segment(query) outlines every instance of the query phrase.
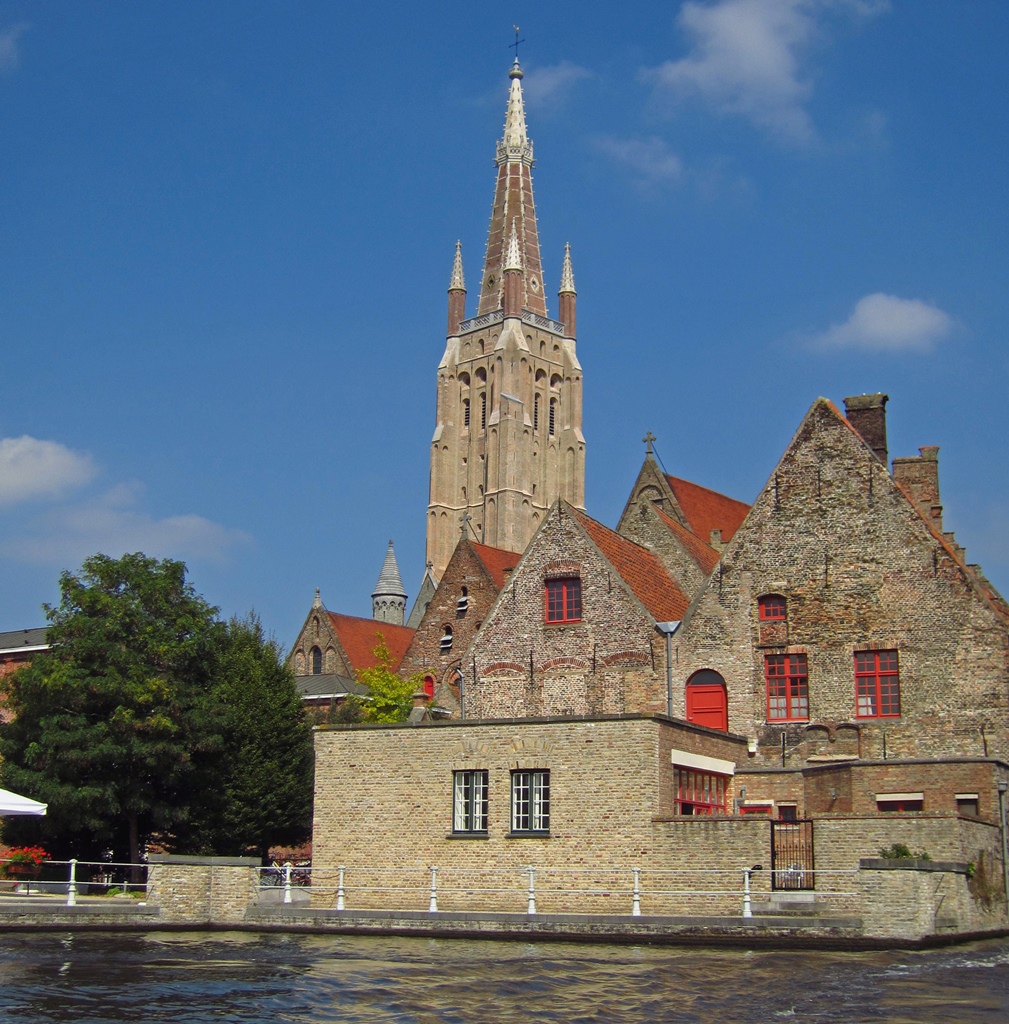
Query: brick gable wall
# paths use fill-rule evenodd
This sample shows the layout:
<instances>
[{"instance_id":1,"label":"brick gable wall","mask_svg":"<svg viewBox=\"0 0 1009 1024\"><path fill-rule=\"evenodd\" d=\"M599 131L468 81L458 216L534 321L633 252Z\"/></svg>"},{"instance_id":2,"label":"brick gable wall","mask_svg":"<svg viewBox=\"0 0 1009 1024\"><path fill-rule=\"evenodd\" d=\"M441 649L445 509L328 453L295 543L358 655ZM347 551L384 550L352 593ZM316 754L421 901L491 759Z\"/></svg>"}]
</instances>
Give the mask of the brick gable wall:
<instances>
[{"instance_id":1,"label":"brick gable wall","mask_svg":"<svg viewBox=\"0 0 1009 1024\"><path fill-rule=\"evenodd\" d=\"M665 710L664 642L649 615L587 537L572 513L559 504L552 510L475 639L467 658L470 667L467 680L475 673L466 715L489 718L565 714L605 714L632 711L661 711ZM545 575L563 571L580 575L583 613L580 623L546 624L544 597Z\"/></svg>"},{"instance_id":2,"label":"brick gable wall","mask_svg":"<svg viewBox=\"0 0 1009 1024\"><path fill-rule=\"evenodd\" d=\"M721 672L728 686L730 729L759 739L759 758L779 762L783 731L789 759L836 753L884 757L908 757L983 754L986 741L991 756L1009 755L1009 638L1000 616L854 431L829 402L821 399L813 406L748 517L688 613L675 641L676 677L674 713L683 713L683 682L698 668ZM856 718L853 651L867 648L898 649L900 665L901 718ZM764 670L765 653L804 652L808 658L810 724L768 724ZM757 617L757 598L763 593L782 593L788 600L787 623L762 626Z\"/></svg>"}]
</instances>

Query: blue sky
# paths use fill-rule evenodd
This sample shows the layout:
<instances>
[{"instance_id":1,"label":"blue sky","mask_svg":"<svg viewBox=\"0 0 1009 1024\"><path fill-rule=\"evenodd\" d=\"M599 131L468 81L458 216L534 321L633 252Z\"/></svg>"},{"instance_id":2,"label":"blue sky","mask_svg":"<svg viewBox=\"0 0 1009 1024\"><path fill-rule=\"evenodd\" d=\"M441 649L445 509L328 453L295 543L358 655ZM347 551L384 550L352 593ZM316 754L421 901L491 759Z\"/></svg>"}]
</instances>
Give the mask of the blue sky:
<instances>
[{"instance_id":1,"label":"blue sky","mask_svg":"<svg viewBox=\"0 0 1009 1024\"><path fill-rule=\"evenodd\" d=\"M492 200L494 146L503 126L513 21L519 24L547 293L556 293L564 242L571 242L579 300L579 356L584 368L588 512L613 526L643 458L642 436L651 429L667 471L752 501L814 398L887 391L891 456L938 443L945 522L1003 593L1009 593L1009 475L1006 470L1009 303L1009 129L1001 108L1009 91L1009 4L923 0L713 0L698 3L562 4L385 3L146 2L142 4L0 0L0 343L6 374L0 414L0 631L42 624L41 602L56 600L58 575L94 552L139 551L186 560L194 586L227 615L256 610L282 643L292 643L318 585L328 608L364 616L391 536L411 598L421 580L435 369L444 347L445 297L455 240L461 238L469 283L477 281Z\"/></svg>"}]
</instances>

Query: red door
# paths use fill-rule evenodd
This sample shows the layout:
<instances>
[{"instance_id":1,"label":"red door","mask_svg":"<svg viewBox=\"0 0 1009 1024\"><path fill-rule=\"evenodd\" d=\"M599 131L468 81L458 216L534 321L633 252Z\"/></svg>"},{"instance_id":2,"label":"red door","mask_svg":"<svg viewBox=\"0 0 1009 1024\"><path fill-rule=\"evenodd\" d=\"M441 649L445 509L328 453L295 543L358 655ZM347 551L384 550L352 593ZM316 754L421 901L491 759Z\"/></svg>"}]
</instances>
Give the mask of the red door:
<instances>
[{"instance_id":1,"label":"red door","mask_svg":"<svg viewBox=\"0 0 1009 1024\"><path fill-rule=\"evenodd\" d=\"M722 731L728 731L727 694L724 683L706 682L688 683L686 690L686 719L690 722ZM703 674L710 677L717 674L709 671Z\"/></svg>"}]
</instances>

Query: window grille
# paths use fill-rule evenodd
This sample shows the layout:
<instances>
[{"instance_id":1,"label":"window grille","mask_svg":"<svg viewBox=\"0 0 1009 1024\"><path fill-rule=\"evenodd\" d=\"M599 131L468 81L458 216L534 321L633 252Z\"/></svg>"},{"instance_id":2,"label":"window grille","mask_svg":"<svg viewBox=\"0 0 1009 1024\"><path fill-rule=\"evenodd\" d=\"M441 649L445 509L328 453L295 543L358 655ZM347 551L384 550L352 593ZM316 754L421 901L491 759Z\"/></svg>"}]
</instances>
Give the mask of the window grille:
<instances>
[{"instance_id":1,"label":"window grille","mask_svg":"<svg viewBox=\"0 0 1009 1024\"><path fill-rule=\"evenodd\" d=\"M550 826L550 774L548 770L534 771L520 771L512 771L512 804L511 827L512 832L547 832Z\"/></svg>"},{"instance_id":2,"label":"window grille","mask_svg":"<svg viewBox=\"0 0 1009 1024\"><path fill-rule=\"evenodd\" d=\"M580 578L575 576L546 580L546 621L555 623L564 622L576 622L582 620L582 607Z\"/></svg>"},{"instance_id":3,"label":"window grille","mask_svg":"<svg viewBox=\"0 0 1009 1024\"><path fill-rule=\"evenodd\" d=\"M791 655L766 655L765 661L768 719L774 721L808 721L809 716L807 659L805 654L793 654Z\"/></svg>"},{"instance_id":4,"label":"window grille","mask_svg":"<svg viewBox=\"0 0 1009 1024\"><path fill-rule=\"evenodd\" d=\"M855 651L856 713L858 717L900 717L900 692L898 654L896 650Z\"/></svg>"},{"instance_id":5,"label":"window grille","mask_svg":"<svg viewBox=\"0 0 1009 1024\"><path fill-rule=\"evenodd\" d=\"M459 833L486 832L488 816L488 772L484 770L454 771L453 822L453 832Z\"/></svg>"}]
</instances>

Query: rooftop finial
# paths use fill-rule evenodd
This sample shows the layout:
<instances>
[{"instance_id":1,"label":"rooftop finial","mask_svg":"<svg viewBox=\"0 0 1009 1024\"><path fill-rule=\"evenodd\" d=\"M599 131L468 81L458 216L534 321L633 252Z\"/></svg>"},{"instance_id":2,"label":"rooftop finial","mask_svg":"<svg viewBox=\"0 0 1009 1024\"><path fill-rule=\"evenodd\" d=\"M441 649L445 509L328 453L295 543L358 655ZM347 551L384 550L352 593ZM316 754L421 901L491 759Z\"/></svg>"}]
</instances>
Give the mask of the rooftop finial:
<instances>
[{"instance_id":1,"label":"rooftop finial","mask_svg":"<svg viewBox=\"0 0 1009 1024\"><path fill-rule=\"evenodd\" d=\"M463 273L463 268L461 252L461 241L457 241L456 245L449 290L458 290L465 291L466 289Z\"/></svg>"},{"instance_id":2,"label":"rooftop finial","mask_svg":"<svg viewBox=\"0 0 1009 1024\"><path fill-rule=\"evenodd\" d=\"M321 608L322 606L321 597L319 588L316 588L312 608Z\"/></svg>"},{"instance_id":3,"label":"rooftop finial","mask_svg":"<svg viewBox=\"0 0 1009 1024\"><path fill-rule=\"evenodd\" d=\"M559 293L570 293L574 294L576 290L574 281L572 264L570 254L570 244L566 242L565 249L565 254L563 259L561 279Z\"/></svg>"},{"instance_id":4,"label":"rooftop finial","mask_svg":"<svg viewBox=\"0 0 1009 1024\"><path fill-rule=\"evenodd\" d=\"M642 440L646 445L646 456L649 456L653 454L653 442L657 439L649 430Z\"/></svg>"}]
</instances>

